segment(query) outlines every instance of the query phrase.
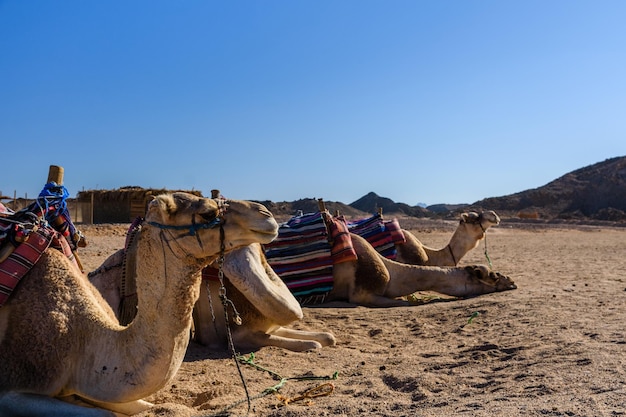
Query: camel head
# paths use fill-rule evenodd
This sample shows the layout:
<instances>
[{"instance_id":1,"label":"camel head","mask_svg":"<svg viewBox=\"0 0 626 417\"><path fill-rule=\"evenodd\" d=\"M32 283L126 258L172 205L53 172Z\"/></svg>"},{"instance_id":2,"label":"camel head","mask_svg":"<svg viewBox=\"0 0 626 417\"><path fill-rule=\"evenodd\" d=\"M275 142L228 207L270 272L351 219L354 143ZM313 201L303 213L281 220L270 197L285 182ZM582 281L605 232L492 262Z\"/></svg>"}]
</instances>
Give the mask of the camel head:
<instances>
[{"instance_id":1,"label":"camel head","mask_svg":"<svg viewBox=\"0 0 626 417\"><path fill-rule=\"evenodd\" d=\"M158 195L149 204L145 219L146 224L156 227L171 241L176 241L170 246L182 249L185 253L199 259L214 258L224 244L224 251L254 243L269 243L277 236L278 224L269 210L262 205L254 202L246 201L202 198L188 193L178 192L177 193Z\"/></svg>"},{"instance_id":2,"label":"camel head","mask_svg":"<svg viewBox=\"0 0 626 417\"><path fill-rule=\"evenodd\" d=\"M473 212L463 213L461 214L460 227L464 228L466 233L478 242L480 240L484 238L487 229L492 226L498 225L500 222L499 216L493 211L487 211L479 213Z\"/></svg>"},{"instance_id":3,"label":"camel head","mask_svg":"<svg viewBox=\"0 0 626 417\"><path fill-rule=\"evenodd\" d=\"M223 267L225 274L233 285L267 318L279 325L287 325L303 318L303 313L301 307L286 285L267 262L263 249L260 244L252 244L232 250L226 255Z\"/></svg>"}]
</instances>

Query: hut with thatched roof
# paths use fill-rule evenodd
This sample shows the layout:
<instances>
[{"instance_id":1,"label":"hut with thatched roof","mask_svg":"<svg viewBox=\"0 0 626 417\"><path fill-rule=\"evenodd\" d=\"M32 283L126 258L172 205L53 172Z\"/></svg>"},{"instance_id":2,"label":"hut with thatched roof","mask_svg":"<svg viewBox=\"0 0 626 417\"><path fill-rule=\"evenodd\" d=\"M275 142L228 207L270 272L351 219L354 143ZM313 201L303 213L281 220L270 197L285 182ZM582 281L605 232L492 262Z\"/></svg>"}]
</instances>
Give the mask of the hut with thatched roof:
<instances>
[{"instance_id":1,"label":"hut with thatched roof","mask_svg":"<svg viewBox=\"0 0 626 417\"><path fill-rule=\"evenodd\" d=\"M91 219L91 223L125 223L132 222L136 217L145 215L148 202L155 196L161 194L180 191L203 197L201 191L155 189L147 189L135 186L127 186L114 190L92 190L82 191L77 194L77 199L83 211L88 210L89 213L82 212L82 219Z\"/></svg>"}]
</instances>

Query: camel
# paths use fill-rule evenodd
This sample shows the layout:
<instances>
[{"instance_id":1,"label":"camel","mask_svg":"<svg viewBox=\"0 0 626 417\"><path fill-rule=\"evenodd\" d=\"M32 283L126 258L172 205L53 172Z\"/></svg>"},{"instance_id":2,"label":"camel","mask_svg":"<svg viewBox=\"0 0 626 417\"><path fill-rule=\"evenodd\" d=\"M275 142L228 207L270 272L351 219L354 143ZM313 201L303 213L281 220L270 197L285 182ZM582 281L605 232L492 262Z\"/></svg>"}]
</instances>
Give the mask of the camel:
<instances>
[{"instance_id":1,"label":"camel","mask_svg":"<svg viewBox=\"0 0 626 417\"><path fill-rule=\"evenodd\" d=\"M334 263L332 267L332 289L326 294L309 296L303 294L317 294L310 290L312 283L317 282L307 276L293 280L288 285L297 285L298 295L304 304L343 300L354 304L372 307L387 307L409 305L408 301L399 297L405 297L418 291L431 291L456 297L466 297L500 291L515 289L515 284L508 276L490 270L487 266L475 265L462 268L450 266L414 265L403 263L385 258L364 238L354 233L349 233L356 256ZM284 238L279 228L279 238L270 244L272 251L286 251L286 259L293 259L289 248L301 220L296 217L294 227L286 226ZM294 271L290 260L285 263L278 257L272 253L270 265L279 266L278 272L279 276L285 271ZM333 220L327 210L320 210L327 228L337 230L343 220L339 218ZM314 220L303 220L308 231L312 229L307 223ZM301 285L306 292L299 291ZM307 219L314 219L308 214Z\"/></svg>"},{"instance_id":2,"label":"camel","mask_svg":"<svg viewBox=\"0 0 626 417\"><path fill-rule=\"evenodd\" d=\"M222 264L226 297L232 301L241 321L240 325L231 325L227 328L224 312L224 305L219 297L223 292L220 281L216 279L205 279L200 288L200 296L194 308L194 340L214 350L222 350L227 348L227 330L230 329L233 344L239 350L253 351L265 346L274 346L294 351L303 351L316 349L335 344L335 337L330 332L314 332L291 329L283 327L303 318L302 309L287 287L268 264L260 244L254 243L226 253ZM100 292L119 317L122 300L120 292L124 256L135 257L134 252L120 250L112 255L97 269L89 274L89 279ZM227 310L229 316L233 314L233 310ZM214 262L213 267L220 267Z\"/></svg>"},{"instance_id":3,"label":"camel","mask_svg":"<svg viewBox=\"0 0 626 417\"><path fill-rule=\"evenodd\" d=\"M218 257L222 249L227 250L257 242L268 243L276 237L278 225L270 212L258 203L231 200L225 204L184 193L160 195L149 203L145 219L136 237L138 306L135 319L127 326L121 326L110 307L97 290L59 251L48 249L24 277L0 312L0 415L9 417L51 415L108 417L116 415L132 415L148 409L153 405L143 399L165 386L181 366L189 340L193 306L199 295L201 282L201 269ZM89 408L66 402L75 400L97 407Z\"/></svg>"},{"instance_id":4,"label":"camel","mask_svg":"<svg viewBox=\"0 0 626 417\"><path fill-rule=\"evenodd\" d=\"M306 351L334 345L336 341L332 333L298 330L284 327L303 318L302 308L281 279L268 264L261 244L252 244L230 252L225 258L223 266L225 287L227 296L234 304L241 318L242 325L230 326L233 343L239 349L256 350L264 346L274 346L294 351ZM220 280L208 279L201 289L201 295L195 306L194 313L195 341L214 348L224 348L223 342L227 340L227 323L223 319L213 320L213 314L218 318L224 318L224 305L219 298L221 287ZM258 280L260 276L266 285L262 288L265 292L253 292L247 283L252 280ZM216 345L214 341L223 341Z\"/></svg>"},{"instance_id":5,"label":"camel","mask_svg":"<svg viewBox=\"0 0 626 417\"><path fill-rule=\"evenodd\" d=\"M302 318L302 309L280 278L268 264L261 246L256 243L234 250L225 255L223 264L224 282L227 296L233 303L241 318L242 325L230 326L233 342L237 349L255 350L265 346L274 346L296 351L309 350L336 344L334 336L327 332L307 332L284 327ZM431 290L457 296L469 296L516 288L509 278L479 266L463 269L415 268L388 260L378 254L368 242L352 233L350 238L361 242L355 245L358 258L352 266L337 264L333 271L335 289L327 299L347 300L356 304L378 307L405 305L410 303L396 298L417 291ZM209 280L200 288L200 296L194 308L194 337L196 341L213 349L223 349L227 340L227 330L222 303L219 298L221 284L216 280ZM500 221L493 211L483 215L464 213L451 241L455 253L460 253L463 247L467 252L477 245L487 228ZM119 292L123 251L113 254L96 272L90 274L90 279L117 312L121 301ZM393 281L393 285L398 286L397 281L410 281L399 287L415 288L405 294L393 293L387 294L379 289L385 280ZM437 250L424 248L419 242L412 247L420 248L421 252L430 251L427 260L434 263L438 258L444 267L450 261L450 256L435 256ZM371 291L356 291L352 294L343 289L356 287L376 287ZM259 280L264 284L256 287L261 291L254 293L247 283ZM449 253L445 247L441 252Z\"/></svg>"},{"instance_id":6,"label":"camel","mask_svg":"<svg viewBox=\"0 0 626 417\"><path fill-rule=\"evenodd\" d=\"M359 259L355 261L336 264L333 268L334 286L327 299L328 301L337 300L347 300L351 303L374 307L387 307L409 305L408 301L398 297L404 297L418 291L431 291L457 297L468 297L518 288L510 278L500 273L492 271L487 266L475 265L460 267L410 265L387 259L381 255L363 238L357 235L351 234L352 241Z\"/></svg>"},{"instance_id":7,"label":"camel","mask_svg":"<svg viewBox=\"0 0 626 417\"><path fill-rule=\"evenodd\" d=\"M421 243L414 234L406 230L402 229L406 242L395 246L397 252L396 261L409 264L418 265L443 266L457 266L459 262L468 252L477 247L480 241L485 238L487 229L500 223L500 219L494 211L488 211L479 213L474 212L462 213L460 221L449 242L444 248L438 249L434 249L426 246Z\"/></svg>"}]
</instances>

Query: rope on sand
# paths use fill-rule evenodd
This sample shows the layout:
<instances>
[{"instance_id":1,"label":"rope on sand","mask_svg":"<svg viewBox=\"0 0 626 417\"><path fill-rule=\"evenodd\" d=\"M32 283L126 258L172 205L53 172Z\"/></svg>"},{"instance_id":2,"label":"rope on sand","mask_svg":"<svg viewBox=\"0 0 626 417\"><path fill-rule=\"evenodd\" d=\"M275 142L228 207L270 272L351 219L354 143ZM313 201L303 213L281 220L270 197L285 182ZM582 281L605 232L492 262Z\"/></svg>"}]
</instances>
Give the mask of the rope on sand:
<instances>
[{"instance_id":1,"label":"rope on sand","mask_svg":"<svg viewBox=\"0 0 626 417\"><path fill-rule=\"evenodd\" d=\"M338 371L336 371L330 376L311 376L307 375L291 377L284 377L277 373L254 362L255 356L253 352L247 358L242 355L237 355L237 360L244 365L248 365L260 371L266 372L271 375L273 379L279 381L278 383L265 389L255 396L243 399L225 407L217 413L198 416L201 417L213 417L230 416L229 410L245 402L262 398L270 394L277 394L282 406L306 399L310 401L310 399L330 395L334 392L334 385L328 382L307 390L295 397L289 398L278 394L278 391L289 381L334 380L338 380Z\"/></svg>"}]
</instances>

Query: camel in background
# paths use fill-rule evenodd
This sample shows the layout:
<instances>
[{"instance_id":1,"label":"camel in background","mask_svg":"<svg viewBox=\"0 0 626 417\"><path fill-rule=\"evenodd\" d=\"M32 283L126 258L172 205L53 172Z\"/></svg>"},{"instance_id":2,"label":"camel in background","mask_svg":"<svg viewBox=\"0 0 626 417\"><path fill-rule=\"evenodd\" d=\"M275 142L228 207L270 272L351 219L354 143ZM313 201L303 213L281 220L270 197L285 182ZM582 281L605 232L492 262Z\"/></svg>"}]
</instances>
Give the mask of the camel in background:
<instances>
[{"instance_id":1,"label":"camel in background","mask_svg":"<svg viewBox=\"0 0 626 417\"><path fill-rule=\"evenodd\" d=\"M447 245L440 249L434 249L424 245L419 241L415 235L405 229L401 229L407 242L395 245L397 252L396 261L409 264L418 265L443 266L457 266L460 261L468 252L477 247L481 240L485 239L487 229L500 223L500 217L493 211L486 211L481 213L471 212L461 214L459 223Z\"/></svg>"}]
</instances>

